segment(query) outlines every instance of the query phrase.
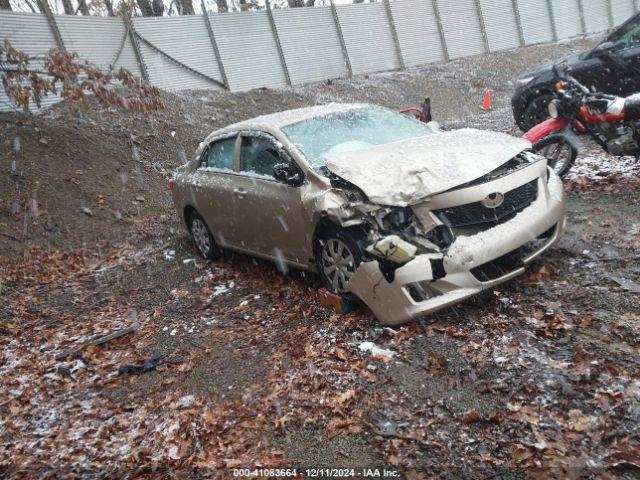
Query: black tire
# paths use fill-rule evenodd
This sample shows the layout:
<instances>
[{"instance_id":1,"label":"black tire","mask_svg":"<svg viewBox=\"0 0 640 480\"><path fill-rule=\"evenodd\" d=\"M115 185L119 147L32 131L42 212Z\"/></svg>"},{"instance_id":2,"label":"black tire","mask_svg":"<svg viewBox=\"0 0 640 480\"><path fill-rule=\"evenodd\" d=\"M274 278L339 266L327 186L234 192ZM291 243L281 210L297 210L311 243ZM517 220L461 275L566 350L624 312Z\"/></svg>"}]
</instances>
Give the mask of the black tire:
<instances>
[{"instance_id":1,"label":"black tire","mask_svg":"<svg viewBox=\"0 0 640 480\"><path fill-rule=\"evenodd\" d=\"M523 112L522 118L518 125L523 132L526 132L543 121L549 118L548 107L550 101L554 99L554 95L549 93L545 93L529 101Z\"/></svg>"},{"instance_id":2,"label":"black tire","mask_svg":"<svg viewBox=\"0 0 640 480\"><path fill-rule=\"evenodd\" d=\"M534 144L532 148L534 152L542 155L547 158L548 164L559 176L563 177L572 167L578 155L578 150L564 134L563 133L553 134L543 138Z\"/></svg>"},{"instance_id":3,"label":"black tire","mask_svg":"<svg viewBox=\"0 0 640 480\"><path fill-rule=\"evenodd\" d=\"M329 291L343 295L348 297L353 296L345 290L345 285L363 260L364 253L362 248L347 229L335 228L326 229L317 236L314 247L314 252L317 268L324 284ZM344 266L345 271L341 275L337 269L333 276L330 267L331 260L328 257L336 258L340 256L347 262ZM337 249L341 244L344 249L341 254ZM353 259L349 262L349 254ZM333 252L333 256L329 255Z\"/></svg>"},{"instance_id":4,"label":"black tire","mask_svg":"<svg viewBox=\"0 0 640 480\"><path fill-rule=\"evenodd\" d=\"M221 249L217 244L214 239L209 228L203 218L194 210L189 217L189 232L195 247L199 254L205 259L214 260L220 257L221 253Z\"/></svg>"}]
</instances>

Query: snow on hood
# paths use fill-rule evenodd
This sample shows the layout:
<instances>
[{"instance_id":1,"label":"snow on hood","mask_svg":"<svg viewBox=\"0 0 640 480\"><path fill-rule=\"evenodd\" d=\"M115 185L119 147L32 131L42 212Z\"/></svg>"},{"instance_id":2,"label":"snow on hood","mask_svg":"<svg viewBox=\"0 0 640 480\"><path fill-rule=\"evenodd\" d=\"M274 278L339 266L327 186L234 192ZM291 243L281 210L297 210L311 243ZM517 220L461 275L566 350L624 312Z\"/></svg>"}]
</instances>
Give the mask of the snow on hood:
<instances>
[{"instance_id":1,"label":"snow on hood","mask_svg":"<svg viewBox=\"0 0 640 480\"><path fill-rule=\"evenodd\" d=\"M334 173L357 186L368 196L370 201L381 205L402 206L413 204L424 198L472 181L494 170L522 151L532 146L528 141L502 133L470 129L461 129L373 147L367 149L327 155L325 159L327 167Z\"/></svg>"}]
</instances>

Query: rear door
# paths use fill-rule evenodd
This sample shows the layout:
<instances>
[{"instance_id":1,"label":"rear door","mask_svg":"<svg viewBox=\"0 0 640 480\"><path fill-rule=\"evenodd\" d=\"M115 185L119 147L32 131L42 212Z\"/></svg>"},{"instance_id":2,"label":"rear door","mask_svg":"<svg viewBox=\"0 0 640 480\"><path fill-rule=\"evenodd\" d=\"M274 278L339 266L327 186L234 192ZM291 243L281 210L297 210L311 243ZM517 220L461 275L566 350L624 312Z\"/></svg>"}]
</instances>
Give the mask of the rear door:
<instances>
[{"instance_id":1,"label":"rear door","mask_svg":"<svg viewBox=\"0 0 640 480\"><path fill-rule=\"evenodd\" d=\"M242 239L242 246L251 251L279 259L301 264L308 265L307 236L313 232L308 231L311 227L310 222L303 210L300 187L289 185L275 179L273 175L273 168L276 164L289 163L302 172L279 142L269 135L259 132L241 132L239 167L239 175L236 181L236 201L241 207L240 216L241 224L237 227Z\"/></svg>"},{"instance_id":2,"label":"rear door","mask_svg":"<svg viewBox=\"0 0 640 480\"><path fill-rule=\"evenodd\" d=\"M236 198L234 181L238 176L234 169L237 162L237 152L238 134L234 133L214 140L209 144L201 156L199 169L193 173L192 192L197 210L204 218L218 244L225 246L233 246L238 245L239 241L237 224L238 206Z\"/></svg>"}]
</instances>

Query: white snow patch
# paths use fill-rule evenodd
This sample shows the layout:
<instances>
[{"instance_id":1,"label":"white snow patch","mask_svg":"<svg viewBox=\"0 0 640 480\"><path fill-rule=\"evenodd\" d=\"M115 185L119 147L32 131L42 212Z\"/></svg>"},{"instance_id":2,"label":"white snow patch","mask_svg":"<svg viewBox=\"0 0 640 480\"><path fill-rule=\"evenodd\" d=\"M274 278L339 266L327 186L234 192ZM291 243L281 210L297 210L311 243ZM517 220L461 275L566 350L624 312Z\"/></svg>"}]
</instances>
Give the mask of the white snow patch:
<instances>
[{"instance_id":1,"label":"white snow patch","mask_svg":"<svg viewBox=\"0 0 640 480\"><path fill-rule=\"evenodd\" d=\"M228 292L235 287L235 286L234 282L229 282L229 284L223 284L215 286L214 289L212 296L217 296Z\"/></svg>"},{"instance_id":2,"label":"white snow patch","mask_svg":"<svg viewBox=\"0 0 640 480\"><path fill-rule=\"evenodd\" d=\"M617 157L601 152L597 152L590 150L586 156L579 154L578 158L565 178L572 180L583 179L595 181L605 179L610 176L614 176L619 179L634 179L640 177L640 162L636 161L634 157Z\"/></svg>"},{"instance_id":3,"label":"white snow patch","mask_svg":"<svg viewBox=\"0 0 640 480\"><path fill-rule=\"evenodd\" d=\"M398 353L388 349L384 349L369 341L365 341L359 345L359 349L364 352L370 352L372 356L377 357L381 357L386 360L394 357Z\"/></svg>"}]
</instances>

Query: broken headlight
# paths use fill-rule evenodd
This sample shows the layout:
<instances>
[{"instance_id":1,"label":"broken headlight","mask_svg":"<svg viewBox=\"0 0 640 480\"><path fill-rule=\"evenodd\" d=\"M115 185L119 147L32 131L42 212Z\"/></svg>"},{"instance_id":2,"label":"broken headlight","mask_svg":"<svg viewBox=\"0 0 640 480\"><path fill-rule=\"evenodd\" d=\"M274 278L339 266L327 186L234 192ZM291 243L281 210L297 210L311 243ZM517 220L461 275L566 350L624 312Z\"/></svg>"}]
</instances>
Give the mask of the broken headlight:
<instances>
[{"instance_id":1,"label":"broken headlight","mask_svg":"<svg viewBox=\"0 0 640 480\"><path fill-rule=\"evenodd\" d=\"M439 248L444 249L453 243L455 239L455 236L450 226L446 224L448 222L445 217L445 222L441 225L437 225L428 232L427 232L425 236L428 240Z\"/></svg>"},{"instance_id":2,"label":"broken headlight","mask_svg":"<svg viewBox=\"0 0 640 480\"><path fill-rule=\"evenodd\" d=\"M382 218L381 222L384 230L403 230L411 223L413 214L410 208L405 207L403 208L394 208Z\"/></svg>"}]
</instances>

